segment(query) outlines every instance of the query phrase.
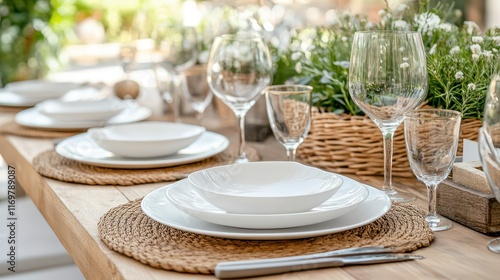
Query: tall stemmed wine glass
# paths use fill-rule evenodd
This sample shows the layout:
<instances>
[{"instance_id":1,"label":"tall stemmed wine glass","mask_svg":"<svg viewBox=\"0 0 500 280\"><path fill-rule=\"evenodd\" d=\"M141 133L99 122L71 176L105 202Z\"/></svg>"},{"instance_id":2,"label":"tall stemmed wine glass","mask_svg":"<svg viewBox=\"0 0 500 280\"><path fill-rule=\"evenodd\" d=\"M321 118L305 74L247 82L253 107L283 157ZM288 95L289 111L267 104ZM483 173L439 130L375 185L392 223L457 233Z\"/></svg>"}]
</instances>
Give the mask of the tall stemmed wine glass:
<instances>
[{"instance_id":1,"label":"tall stemmed wine glass","mask_svg":"<svg viewBox=\"0 0 500 280\"><path fill-rule=\"evenodd\" d=\"M385 31L367 31L365 32L356 32L354 36L351 54L349 77L349 91L351 96L360 109L373 120L382 132L384 148L384 179L383 190L393 201L404 202L414 201L415 196L407 193L397 191L393 188L392 179L393 135L403 119L403 114L418 107L425 98L428 87L428 81L426 65L426 57L421 37L419 32Z\"/></svg>"},{"instance_id":2,"label":"tall stemmed wine glass","mask_svg":"<svg viewBox=\"0 0 500 280\"><path fill-rule=\"evenodd\" d=\"M201 125L203 113L208 106L212 100L213 94L208 84L206 66L204 65L198 65L183 72L184 80L182 84L183 86L183 91L185 99L187 102L196 113L196 119L199 125L200 123Z\"/></svg>"},{"instance_id":3,"label":"tall stemmed wine glass","mask_svg":"<svg viewBox=\"0 0 500 280\"><path fill-rule=\"evenodd\" d=\"M416 177L426 185L428 196L428 211L426 216L426 220L431 230L436 231L446 230L452 227L453 223L449 220L441 216L436 213L436 193L438 185L449 175L454 163L459 139L461 119L461 113L453 110L428 109L405 112L404 119L404 127L406 146L409 162L412 170Z\"/></svg>"},{"instance_id":4,"label":"tall stemmed wine glass","mask_svg":"<svg viewBox=\"0 0 500 280\"><path fill-rule=\"evenodd\" d=\"M486 96L483 121L483 125L479 133L479 152L482 163L483 169L488 179L489 184L497 200L500 202L500 73L493 76L488 92ZM492 239L488 244L488 249L495 253L500 253L500 238Z\"/></svg>"},{"instance_id":5,"label":"tall stemmed wine glass","mask_svg":"<svg viewBox=\"0 0 500 280\"><path fill-rule=\"evenodd\" d=\"M289 161L295 161L296 154L296 150L306 137L309 131L311 123L311 95L312 87L304 85L276 85L267 87L266 96L267 111L271 127L275 137L286 149L287 157Z\"/></svg>"},{"instance_id":6,"label":"tall stemmed wine glass","mask_svg":"<svg viewBox=\"0 0 500 280\"><path fill-rule=\"evenodd\" d=\"M198 58L199 48L197 33L193 27L187 26L181 26L165 24L158 24L154 29L152 37L155 43L155 53L157 57L158 66L168 75L161 75L163 72L157 69L157 77L160 90L165 101L172 103L175 122L179 120L180 94L178 93L182 80L182 72L196 64ZM164 85L170 85L170 88Z\"/></svg>"},{"instance_id":7,"label":"tall stemmed wine glass","mask_svg":"<svg viewBox=\"0 0 500 280\"><path fill-rule=\"evenodd\" d=\"M240 141L236 163L248 162L244 149L245 143L244 118L249 109L255 104L258 99L263 93L263 89L270 84L272 77L272 64L269 49L261 37L253 34L225 34L215 39L212 46L207 68L207 77L209 85L215 95L235 113L239 123L240 137Z\"/></svg>"}]
</instances>

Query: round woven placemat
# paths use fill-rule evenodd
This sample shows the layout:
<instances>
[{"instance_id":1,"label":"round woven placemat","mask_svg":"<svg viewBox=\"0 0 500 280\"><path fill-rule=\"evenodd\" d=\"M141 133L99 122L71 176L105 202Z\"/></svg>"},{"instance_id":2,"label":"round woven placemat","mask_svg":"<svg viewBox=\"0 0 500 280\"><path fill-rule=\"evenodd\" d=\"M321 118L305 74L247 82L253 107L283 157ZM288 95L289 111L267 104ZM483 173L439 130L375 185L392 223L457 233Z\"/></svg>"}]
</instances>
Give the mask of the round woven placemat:
<instances>
[{"instance_id":1,"label":"round woven placemat","mask_svg":"<svg viewBox=\"0 0 500 280\"><path fill-rule=\"evenodd\" d=\"M178 230L159 223L146 216L141 210L140 199L113 208L102 216L98 224L98 230L102 241L111 249L153 267L180 272L206 274L213 274L215 266L218 262L225 261L288 256L315 253L345 248L374 245L380 245L397 248L401 252L411 251L430 244L434 237L433 233L427 225L423 217L424 213L412 205L394 204L389 212L379 219L365 226L343 232L305 239L270 241L238 240L212 237Z\"/></svg>"},{"instance_id":2,"label":"round woven placemat","mask_svg":"<svg viewBox=\"0 0 500 280\"><path fill-rule=\"evenodd\" d=\"M235 158L236 148L231 146L223 152L209 158L193 163L176 166L162 168L144 169L120 169L100 167L90 165L78 162L61 156L52 150L44 152L36 156L33 160L33 165L39 174L54 179L66 182L93 185L113 185L128 186L140 184L174 181L185 178L191 172L220 165L228 164ZM249 159L253 161L259 160L259 156L256 150L247 145L245 150Z\"/></svg>"},{"instance_id":3,"label":"round woven placemat","mask_svg":"<svg viewBox=\"0 0 500 280\"><path fill-rule=\"evenodd\" d=\"M25 127L18 124L14 121L6 123L0 127L0 133L8 134L27 137L48 138L63 138L73 136L77 134L81 133L86 130L78 131L61 131L43 130Z\"/></svg>"}]
</instances>

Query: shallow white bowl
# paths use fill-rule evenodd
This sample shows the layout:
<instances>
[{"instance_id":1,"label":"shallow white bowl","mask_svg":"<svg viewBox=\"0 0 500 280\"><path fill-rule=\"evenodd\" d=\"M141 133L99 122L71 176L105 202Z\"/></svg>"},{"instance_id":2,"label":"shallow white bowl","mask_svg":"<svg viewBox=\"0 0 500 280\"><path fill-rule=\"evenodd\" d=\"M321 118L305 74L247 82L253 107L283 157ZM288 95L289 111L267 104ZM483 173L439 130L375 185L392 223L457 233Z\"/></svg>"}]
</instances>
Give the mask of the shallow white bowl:
<instances>
[{"instance_id":1,"label":"shallow white bowl","mask_svg":"<svg viewBox=\"0 0 500 280\"><path fill-rule=\"evenodd\" d=\"M343 183L342 179L335 174L294 162L277 162L257 162L220 166L191 173L188 178L200 195L209 202L219 208L233 213L250 214L279 214L305 212L321 204L333 196Z\"/></svg>"},{"instance_id":2,"label":"shallow white bowl","mask_svg":"<svg viewBox=\"0 0 500 280\"><path fill-rule=\"evenodd\" d=\"M87 133L95 143L104 149L124 157L137 158L146 158L159 157L174 154L180 150L189 146L206 130L204 127L179 123L160 122L148 121L136 123L119 125L114 125L101 128L90 128Z\"/></svg>"},{"instance_id":3,"label":"shallow white bowl","mask_svg":"<svg viewBox=\"0 0 500 280\"><path fill-rule=\"evenodd\" d=\"M62 96L66 93L72 90L79 88L81 85L76 83L66 82L59 82L40 80L29 80L23 81L13 82L6 85L4 89L14 93L27 99L35 99L40 101L45 99L58 98Z\"/></svg>"},{"instance_id":4,"label":"shallow white bowl","mask_svg":"<svg viewBox=\"0 0 500 280\"><path fill-rule=\"evenodd\" d=\"M71 101L67 101L63 99L50 99L37 104L35 107L40 113L54 119L68 121L94 121L107 120L116 115L125 109L125 103L121 100L115 97L106 97L108 98L81 100Z\"/></svg>"}]
</instances>

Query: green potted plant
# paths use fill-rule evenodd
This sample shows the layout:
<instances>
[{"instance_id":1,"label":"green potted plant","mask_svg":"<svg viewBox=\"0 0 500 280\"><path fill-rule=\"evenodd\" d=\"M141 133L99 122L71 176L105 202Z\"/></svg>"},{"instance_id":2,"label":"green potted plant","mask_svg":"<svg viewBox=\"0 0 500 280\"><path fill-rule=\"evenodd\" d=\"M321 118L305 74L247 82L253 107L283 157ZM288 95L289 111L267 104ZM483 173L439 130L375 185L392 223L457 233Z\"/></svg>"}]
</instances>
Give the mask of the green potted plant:
<instances>
[{"instance_id":1,"label":"green potted plant","mask_svg":"<svg viewBox=\"0 0 500 280\"><path fill-rule=\"evenodd\" d=\"M382 139L375 125L355 104L350 97L348 87L349 60L353 34L360 30L380 29L417 30L421 32L427 55L427 64L429 79L429 88L425 105L434 107L461 111L463 116L462 137L476 140L483 112L485 92L490 80L500 48L500 27L493 27L482 33L476 23L466 21L460 26L461 12L453 9L453 5L431 4L429 0L422 0L411 7L403 4L394 8L388 6L379 12L380 18L378 22L370 22L366 17L347 13L339 14L337 23L327 27L306 28L295 32L287 49L276 54L278 67L273 83L279 84L288 82L313 85L313 103L317 110L313 115L313 126L308 137L298 150L298 156L304 161L335 172L371 175L383 174ZM394 176L413 177L407 161L403 132L400 125L394 139Z\"/></svg>"}]
</instances>

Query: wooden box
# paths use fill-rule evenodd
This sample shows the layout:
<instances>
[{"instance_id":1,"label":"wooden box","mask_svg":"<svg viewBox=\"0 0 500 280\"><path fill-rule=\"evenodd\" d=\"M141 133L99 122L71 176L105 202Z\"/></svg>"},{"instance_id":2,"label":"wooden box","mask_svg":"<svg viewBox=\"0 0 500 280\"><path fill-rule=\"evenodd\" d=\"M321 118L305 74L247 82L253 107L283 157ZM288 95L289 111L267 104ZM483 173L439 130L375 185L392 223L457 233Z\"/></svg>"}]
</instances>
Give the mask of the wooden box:
<instances>
[{"instance_id":1,"label":"wooden box","mask_svg":"<svg viewBox=\"0 0 500 280\"><path fill-rule=\"evenodd\" d=\"M438 213L451 219L456 222L464 225L484 234L493 235L500 235L500 204L492 194L486 194L482 192L462 185L448 178L439 185L437 195L436 209Z\"/></svg>"}]
</instances>

